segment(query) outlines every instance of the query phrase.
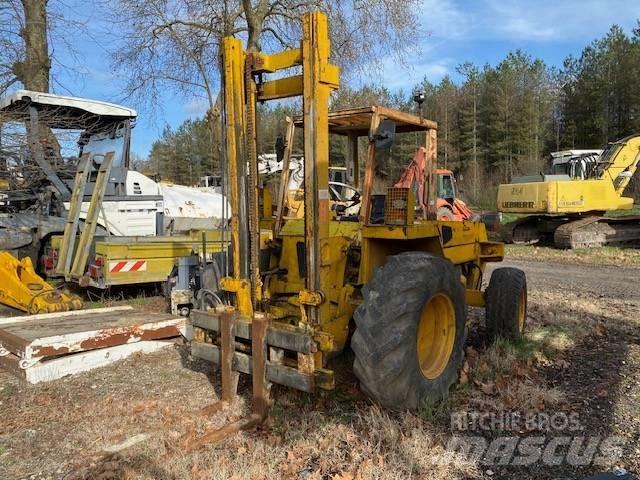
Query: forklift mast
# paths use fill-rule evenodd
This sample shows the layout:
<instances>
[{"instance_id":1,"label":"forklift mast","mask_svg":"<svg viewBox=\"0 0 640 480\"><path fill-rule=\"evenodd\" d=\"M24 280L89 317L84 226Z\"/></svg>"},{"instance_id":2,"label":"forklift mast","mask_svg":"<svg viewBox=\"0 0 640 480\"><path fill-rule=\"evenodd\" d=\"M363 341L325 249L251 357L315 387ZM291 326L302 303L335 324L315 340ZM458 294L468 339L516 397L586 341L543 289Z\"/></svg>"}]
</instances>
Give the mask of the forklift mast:
<instances>
[{"instance_id":1,"label":"forklift mast","mask_svg":"<svg viewBox=\"0 0 640 480\"><path fill-rule=\"evenodd\" d=\"M328 112L329 94L339 85L339 68L329 62L330 49L326 16L319 11L303 16L303 38L300 48L272 54L243 51L241 39L227 38L223 39L223 84L224 96L223 115L230 203L233 258L233 277L225 280L223 287L235 293L240 314L251 317L260 305L262 288L259 267L260 232L259 227L258 172L256 103L299 96L303 98L304 189L305 291L300 294L310 325L317 325L319 321L318 306L322 297L323 288L320 272L320 251L323 240L328 238L330 217L328 181L329 143ZM268 80L263 79L267 75L296 67L302 71L297 75Z\"/></svg>"}]
</instances>

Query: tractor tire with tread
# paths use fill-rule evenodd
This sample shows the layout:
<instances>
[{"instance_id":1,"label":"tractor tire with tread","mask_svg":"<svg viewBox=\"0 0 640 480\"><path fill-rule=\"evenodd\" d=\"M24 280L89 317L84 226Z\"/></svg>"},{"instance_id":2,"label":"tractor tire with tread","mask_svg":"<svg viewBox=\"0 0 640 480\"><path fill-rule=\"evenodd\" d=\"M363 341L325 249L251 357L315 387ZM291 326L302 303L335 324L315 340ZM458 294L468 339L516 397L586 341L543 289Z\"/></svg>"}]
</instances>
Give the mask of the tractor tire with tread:
<instances>
[{"instance_id":1,"label":"tractor tire with tread","mask_svg":"<svg viewBox=\"0 0 640 480\"><path fill-rule=\"evenodd\" d=\"M485 292L485 302L486 324L493 339L499 336L512 340L517 340L521 338L525 327L527 306L527 286L525 273L520 269L509 267L502 267L493 271L489 284Z\"/></svg>"},{"instance_id":2,"label":"tractor tire with tread","mask_svg":"<svg viewBox=\"0 0 640 480\"><path fill-rule=\"evenodd\" d=\"M363 391L383 406L399 410L416 409L426 402L438 401L447 396L450 386L456 381L459 367L463 359L466 334L466 315L465 290L456 267L446 259L421 252L407 252L387 258L386 263L377 270L372 280L362 288L363 301L354 314L356 328L351 343L355 355L354 370ZM430 379L424 374L428 362L422 363L418 353L426 351L429 357L429 349L418 345L418 334L430 330L422 328L424 316L437 297L439 305L446 305L447 315L430 315L431 319L446 318L447 329L435 319L432 332L448 331L448 335L429 337L433 343L426 345L436 352L438 366Z\"/></svg>"}]
</instances>

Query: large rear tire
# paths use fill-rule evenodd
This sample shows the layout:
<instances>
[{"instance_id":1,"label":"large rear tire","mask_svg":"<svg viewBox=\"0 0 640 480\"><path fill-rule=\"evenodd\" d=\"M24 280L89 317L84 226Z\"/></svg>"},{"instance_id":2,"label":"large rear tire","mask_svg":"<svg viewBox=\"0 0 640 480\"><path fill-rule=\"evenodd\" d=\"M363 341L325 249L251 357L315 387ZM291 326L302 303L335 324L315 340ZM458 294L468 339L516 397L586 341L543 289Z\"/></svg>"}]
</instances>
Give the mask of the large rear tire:
<instances>
[{"instance_id":1,"label":"large rear tire","mask_svg":"<svg viewBox=\"0 0 640 480\"><path fill-rule=\"evenodd\" d=\"M351 345L355 353L354 370L364 392L384 406L395 409L415 409L426 402L438 401L447 396L450 386L456 381L458 369L463 358L466 333L466 316L465 289L460 280L460 276L453 264L445 259L421 252L408 252L388 258L386 264L378 269L371 281L363 287L363 301L354 314L356 326Z\"/></svg>"}]
</instances>

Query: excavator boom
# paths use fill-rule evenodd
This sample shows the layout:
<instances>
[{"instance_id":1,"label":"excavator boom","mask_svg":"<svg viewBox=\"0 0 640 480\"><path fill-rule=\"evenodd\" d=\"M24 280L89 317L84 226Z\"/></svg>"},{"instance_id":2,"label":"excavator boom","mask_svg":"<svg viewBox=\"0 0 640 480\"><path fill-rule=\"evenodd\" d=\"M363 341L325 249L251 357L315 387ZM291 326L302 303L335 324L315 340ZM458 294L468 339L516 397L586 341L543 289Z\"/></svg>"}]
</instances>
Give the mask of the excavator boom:
<instances>
[{"instance_id":1,"label":"excavator boom","mask_svg":"<svg viewBox=\"0 0 640 480\"><path fill-rule=\"evenodd\" d=\"M635 134L611 144L607 148L601 155L598 161L598 170L600 173L600 178L613 182L616 192L619 196L623 195L637 169L640 158L640 134Z\"/></svg>"},{"instance_id":2,"label":"excavator boom","mask_svg":"<svg viewBox=\"0 0 640 480\"><path fill-rule=\"evenodd\" d=\"M53 286L43 280L35 271L29 256L19 260L7 251L0 251L0 276L3 280L0 286L0 303L16 309L24 311L30 314L47 313L81 309L82 301L78 296L57 291Z\"/></svg>"}]
</instances>

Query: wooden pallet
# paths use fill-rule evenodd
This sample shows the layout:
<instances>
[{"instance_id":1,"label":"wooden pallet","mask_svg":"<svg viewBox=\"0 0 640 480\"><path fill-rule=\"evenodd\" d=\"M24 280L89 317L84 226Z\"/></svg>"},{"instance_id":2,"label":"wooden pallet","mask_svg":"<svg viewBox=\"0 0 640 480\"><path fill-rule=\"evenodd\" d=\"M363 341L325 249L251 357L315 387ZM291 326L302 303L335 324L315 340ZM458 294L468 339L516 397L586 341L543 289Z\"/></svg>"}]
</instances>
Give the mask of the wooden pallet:
<instances>
[{"instance_id":1,"label":"wooden pallet","mask_svg":"<svg viewBox=\"0 0 640 480\"><path fill-rule=\"evenodd\" d=\"M111 307L97 309L16 317L0 318L0 366L32 383L47 381L112 363L136 352L150 352L166 346L169 342L163 340L185 334L185 319L168 314L135 311L132 307Z\"/></svg>"}]
</instances>

